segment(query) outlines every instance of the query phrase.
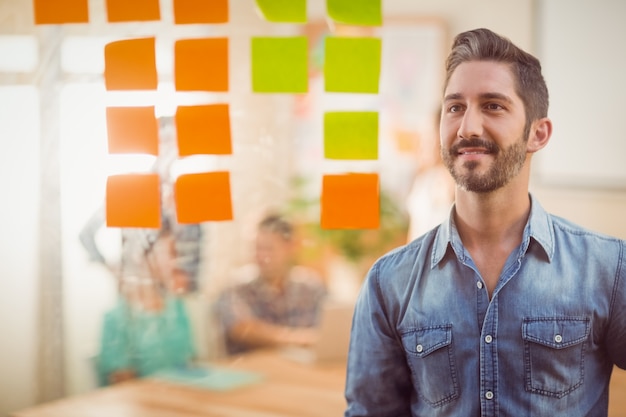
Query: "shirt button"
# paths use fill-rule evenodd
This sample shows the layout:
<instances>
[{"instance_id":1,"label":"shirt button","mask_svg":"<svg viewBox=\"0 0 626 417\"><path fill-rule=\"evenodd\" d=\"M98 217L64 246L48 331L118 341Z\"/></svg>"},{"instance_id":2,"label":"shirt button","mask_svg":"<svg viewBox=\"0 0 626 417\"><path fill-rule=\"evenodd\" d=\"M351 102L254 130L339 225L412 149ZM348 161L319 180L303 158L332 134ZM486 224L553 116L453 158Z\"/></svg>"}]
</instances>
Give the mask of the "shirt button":
<instances>
[{"instance_id":1,"label":"shirt button","mask_svg":"<svg viewBox=\"0 0 626 417\"><path fill-rule=\"evenodd\" d=\"M492 341L493 340L491 335L487 335L485 338L485 342L488 344L490 344Z\"/></svg>"},{"instance_id":2,"label":"shirt button","mask_svg":"<svg viewBox=\"0 0 626 417\"><path fill-rule=\"evenodd\" d=\"M488 401L489 400L493 399L494 395L492 391L488 391L485 393L485 397Z\"/></svg>"},{"instance_id":3,"label":"shirt button","mask_svg":"<svg viewBox=\"0 0 626 417\"><path fill-rule=\"evenodd\" d=\"M555 334L554 341L557 343L561 343L563 339L561 335L559 334L557 334L556 336Z\"/></svg>"},{"instance_id":4,"label":"shirt button","mask_svg":"<svg viewBox=\"0 0 626 417\"><path fill-rule=\"evenodd\" d=\"M421 353L423 350L423 346L420 344L419 343L416 347L416 351L419 353Z\"/></svg>"},{"instance_id":5,"label":"shirt button","mask_svg":"<svg viewBox=\"0 0 626 417\"><path fill-rule=\"evenodd\" d=\"M476 285L478 289L482 289L483 287L483 286L482 282L478 281L476 284Z\"/></svg>"}]
</instances>

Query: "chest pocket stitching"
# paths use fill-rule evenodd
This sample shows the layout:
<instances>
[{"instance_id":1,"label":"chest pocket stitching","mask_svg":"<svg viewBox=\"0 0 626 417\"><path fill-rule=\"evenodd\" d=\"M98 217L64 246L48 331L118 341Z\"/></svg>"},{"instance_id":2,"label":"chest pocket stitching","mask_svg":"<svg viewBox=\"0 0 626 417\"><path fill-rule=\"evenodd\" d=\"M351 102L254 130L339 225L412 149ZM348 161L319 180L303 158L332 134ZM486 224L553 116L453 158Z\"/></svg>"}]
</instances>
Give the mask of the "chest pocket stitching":
<instances>
[{"instance_id":1,"label":"chest pocket stitching","mask_svg":"<svg viewBox=\"0 0 626 417\"><path fill-rule=\"evenodd\" d=\"M403 343L407 352L419 357L424 357L439 349L450 345L451 341L451 325L442 325L420 328L407 332L402 335ZM408 342L408 337L404 336L408 334L414 334L415 338L410 338L413 342L411 346ZM420 352L416 351L419 344L423 350Z\"/></svg>"},{"instance_id":2,"label":"chest pocket stitching","mask_svg":"<svg viewBox=\"0 0 626 417\"><path fill-rule=\"evenodd\" d=\"M590 329L590 320L586 317L565 317L563 318L525 318L523 324L523 332L522 336L524 340L540 344L547 347L555 349L564 349L579 344L588 338ZM557 335L562 338L560 342L556 342ZM581 334L580 330L584 330Z\"/></svg>"},{"instance_id":3,"label":"chest pocket stitching","mask_svg":"<svg viewBox=\"0 0 626 417\"><path fill-rule=\"evenodd\" d=\"M451 346L452 342L452 324L445 324L407 330L401 333L402 344L407 355L408 364L412 371L413 377L416 381L415 385L421 397L433 407L438 407L458 398L458 383ZM422 352L417 351L418 344L422 347ZM448 371L444 373L442 366ZM446 362L440 362L444 357ZM438 359L431 359L431 355Z\"/></svg>"},{"instance_id":4,"label":"chest pocket stitching","mask_svg":"<svg viewBox=\"0 0 626 417\"><path fill-rule=\"evenodd\" d=\"M541 318L524 318L522 326L522 337L525 343L526 390L551 397L561 398L582 385L584 372L584 355L585 349L584 341L588 339L590 331L590 319L586 317L545 317ZM568 382L562 380L558 383L554 378L552 366L559 359L572 362L567 368L571 371L570 375L573 379ZM540 349L547 349L548 357L544 353L540 353ZM570 352L563 356L558 356L557 352ZM575 351L565 350L569 348L576 349ZM557 334L560 340L556 342ZM533 345L537 347L536 354ZM561 373L560 378L566 377ZM576 377L574 372L579 373Z\"/></svg>"}]
</instances>

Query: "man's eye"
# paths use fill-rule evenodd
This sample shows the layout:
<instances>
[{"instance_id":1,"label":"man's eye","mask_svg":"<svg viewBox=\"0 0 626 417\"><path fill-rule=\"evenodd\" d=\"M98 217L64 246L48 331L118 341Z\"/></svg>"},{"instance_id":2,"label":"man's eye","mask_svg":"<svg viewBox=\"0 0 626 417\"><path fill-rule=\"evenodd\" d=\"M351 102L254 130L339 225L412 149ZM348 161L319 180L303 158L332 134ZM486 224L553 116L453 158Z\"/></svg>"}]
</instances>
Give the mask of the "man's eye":
<instances>
[{"instance_id":1,"label":"man's eye","mask_svg":"<svg viewBox=\"0 0 626 417\"><path fill-rule=\"evenodd\" d=\"M455 113L462 110L460 105L453 105L449 107L448 111L451 113Z\"/></svg>"},{"instance_id":2,"label":"man's eye","mask_svg":"<svg viewBox=\"0 0 626 417\"><path fill-rule=\"evenodd\" d=\"M494 103L488 103L486 107L490 110L499 110L503 108L500 104Z\"/></svg>"}]
</instances>

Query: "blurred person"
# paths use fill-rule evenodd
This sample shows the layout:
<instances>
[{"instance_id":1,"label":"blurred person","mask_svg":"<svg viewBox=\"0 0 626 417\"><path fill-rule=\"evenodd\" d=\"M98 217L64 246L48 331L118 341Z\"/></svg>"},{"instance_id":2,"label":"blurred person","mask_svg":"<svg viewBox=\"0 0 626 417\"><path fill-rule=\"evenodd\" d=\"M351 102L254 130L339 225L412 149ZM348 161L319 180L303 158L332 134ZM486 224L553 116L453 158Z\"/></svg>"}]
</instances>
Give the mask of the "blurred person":
<instances>
[{"instance_id":1,"label":"blurred person","mask_svg":"<svg viewBox=\"0 0 626 417\"><path fill-rule=\"evenodd\" d=\"M417 170L415 178L406 200L406 206L409 217L409 227L407 241L409 242L425 233L439 224L447 217L454 199L454 182L443 162L440 151L439 143L437 139L439 135L438 130L432 136L420 137L417 153ZM440 112L436 112L437 126L439 123Z\"/></svg>"},{"instance_id":2,"label":"blurred person","mask_svg":"<svg viewBox=\"0 0 626 417\"><path fill-rule=\"evenodd\" d=\"M272 214L265 217L258 225L255 243L255 264L250 268L242 268L245 276L243 281L229 287L221 294L217 303L217 314L224 330L225 345L228 353L233 354L257 348L270 348L290 346L310 346L316 341L316 325L318 324L322 303L326 296L326 288L320 276L311 269L294 264L296 247L293 226L281 216Z\"/></svg>"},{"instance_id":3,"label":"blurred person","mask_svg":"<svg viewBox=\"0 0 626 417\"><path fill-rule=\"evenodd\" d=\"M607 416L609 383L614 366L626 368L626 241L595 233L545 211L529 190L531 157L549 143L553 126L548 116L548 92L538 60L503 37L483 28L457 34L447 60L440 126L442 159L455 180L455 201L448 219L417 239L385 255L373 264L363 285L355 308L347 371L345 416L491 416L551 416L586 417Z\"/></svg>"},{"instance_id":4,"label":"blurred person","mask_svg":"<svg viewBox=\"0 0 626 417\"><path fill-rule=\"evenodd\" d=\"M124 277L145 277L150 275L145 259L145 244L146 236L153 233L149 229L125 227L120 229L120 250L119 259L113 259L113 256L105 256L99 246L97 237L98 233L106 224L105 207L101 206L93 213L79 233L79 239L81 244L86 251L90 261L103 265L120 283ZM162 224L167 223L175 249L174 253L176 265L174 272L176 284L170 288L178 293L192 293L199 289L199 273L202 255L203 239L203 232L201 224L179 224L176 219L173 192L170 185L162 181L161 188L163 202L161 220Z\"/></svg>"},{"instance_id":5,"label":"blurred person","mask_svg":"<svg viewBox=\"0 0 626 417\"><path fill-rule=\"evenodd\" d=\"M189 366L194 359L195 351L190 321L183 300L179 295L181 282L186 282L186 272L178 267L175 261L175 243L171 229L167 223L156 235L148 233L144 234L144 259L149 275L126 275L121 277L119 298L116 306L105 314L102 326L100 349L97 361L99 381L101 385L113 384L134 378L146 376L163 369Z\"/></svg>"}]
</instances>

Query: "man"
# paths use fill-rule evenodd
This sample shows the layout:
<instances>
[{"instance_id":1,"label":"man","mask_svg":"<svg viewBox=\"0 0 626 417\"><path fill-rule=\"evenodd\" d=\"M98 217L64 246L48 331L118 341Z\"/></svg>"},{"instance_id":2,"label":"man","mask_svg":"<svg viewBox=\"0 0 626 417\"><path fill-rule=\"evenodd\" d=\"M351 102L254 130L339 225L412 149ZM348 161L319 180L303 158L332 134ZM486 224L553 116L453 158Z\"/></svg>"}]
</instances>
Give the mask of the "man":
<instances>
[{"instance_id":1,"label":"man","mask_svg":"<svg viewBox=\"0 0 626 417\"><path fill-rule=\"evenodd\" d=\"M233 354L257 348L270 348L292 346L310 346L315 342L317 335L316 329L326 291L323 281L314 271L304 267L293 265L295 245L292 225L279 215L270 214L259 223L256 239L255 255L256 259L254 268L244 270L249 272L246 281L226 290L217 303L217 313L222 323L227 352Z\"/></svg>"},{"instance_id":2,"label":"man","mask_svg":"<svg viewBox=\"0 0 626 417\"><path fill-rule=\"evenodd\" d=\"M626 242L592 233L560 218L547 214L528 191L531 157L549 142L553 126L547 117L548 95L538 60L489 30L481 29L458 34L446 63L447 72L440 125L442 156L456 183L455 203L446 222L407 245L391 252L374 263L364 284L356 306L350 345L346 394L348 405L346 416L517 416L607 416L609 379L614 365L626 369Z\"/></svg>"}]
</instances>

